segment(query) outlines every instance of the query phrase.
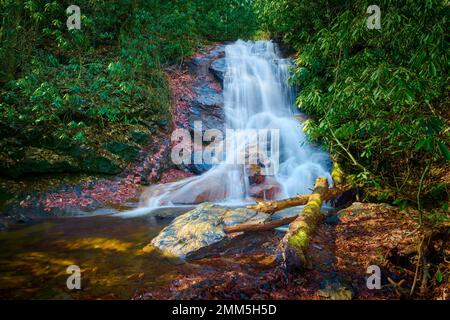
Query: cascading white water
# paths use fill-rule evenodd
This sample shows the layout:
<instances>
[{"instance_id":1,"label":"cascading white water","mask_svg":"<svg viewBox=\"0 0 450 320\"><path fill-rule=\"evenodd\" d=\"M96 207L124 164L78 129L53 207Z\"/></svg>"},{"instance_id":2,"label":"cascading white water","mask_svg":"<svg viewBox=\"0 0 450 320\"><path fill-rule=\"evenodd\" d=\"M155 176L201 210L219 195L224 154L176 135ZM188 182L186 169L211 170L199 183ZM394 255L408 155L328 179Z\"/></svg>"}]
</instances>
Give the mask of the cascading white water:
<instances>
[{"instance_id":1,"label":"cascading white water","mask_svg":"<svg viewBox=\"0 0 450 320\"><path fill-rule=\"evenodd\" d=\"M227 129L279 129L279 169L272 178L280 188L276 195L277 199L309 193L317 177L322 176L331 179L327 165L329 161L328 154L308 144L302 126L294 116L295 110L292 89L288 82L290 61L280 57L273 42L269 41L246 42L238 41L225 47L225 56L227 64L224 83L224 103ZM177 182L149 187L144 193L140 209L134 210L135 214L143 213L162 206L181 204L190 204L208 201L230 204L255 202L249 195L249 181L246 166L232 166L228 160L246 147L241 144L232 150L226 149L225 159L202 175L189 178ZM268 151L274 146L268 145Z\"/></svg>"}]
</instances>

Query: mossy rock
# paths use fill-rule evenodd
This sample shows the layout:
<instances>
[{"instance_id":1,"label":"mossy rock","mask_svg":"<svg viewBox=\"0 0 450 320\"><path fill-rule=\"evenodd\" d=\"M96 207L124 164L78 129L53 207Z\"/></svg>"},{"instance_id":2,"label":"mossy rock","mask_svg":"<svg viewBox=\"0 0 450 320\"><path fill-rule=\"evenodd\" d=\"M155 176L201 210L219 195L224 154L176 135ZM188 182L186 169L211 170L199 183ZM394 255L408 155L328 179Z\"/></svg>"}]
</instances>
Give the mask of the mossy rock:
<instances>
[{"instance_id":1,"label":"mossy rock","mask_svg":"<svg viewBox=\"0 0 450 320\"><path fill-rule=\"evenodd\" d=\"M169 120L167 119L160 119L156 121L156 124L160 127L167 127L169 124Z\"/></svg>"},{"instance_id":2,"label":"mossy rock","mask_svg":"<svg viewBox=\"0 0 450 320\"><path fill-rule=\"evenodd\" d=\"M8 149L8 153L0 154L0 174L8 177L15 178L32 174L76 173L81 172L101 174L116 174L121 172L126 164L126 159L131 160L136 156L139 150L137 147L129 146L123 150L123 159L118 155L111 153L104 149L95 149L84 146L76 145L71 145L68 149L64 150L29 146L25 147L17 146Z\"/></svg>"},{"instance_id":3,"label":"mossy rock","mask_svg":"<svg viewBox=\"0 0 450 320\"><path fill-rule=\"evenodd\" d=\"M0 187L0 202L3 201L5 201L13 198L14 196L14 194L8 190L5 189Z\"/></svg>"},{"instance_id":4,"label":"mossy rock","mask_svg":"<svg viewBox=\"0 0 450 320\"><path fill-rule=\"evenodd\" d=\"M18 154L14 157L1 162L0 167L0 173L13 178L16 178L23 175L31 173L51 173L74 172L78 171L79 169L77 161L71 156L60 154L52 150L42 148L28 147L21 152L21 156L17 157Z\"/></svg>"},{"instance_id":5,"label":"mossy rock","mask_svg":"<svg viewBox=\"0 0 450 320\"><path fill-rule=\"evenodd\" d=\"M105 149L114 154L118 156L122 159L126 161L130 161L134 160L137 156L139 152L139 148L136 147L132 145L115 141L111 142L104 145Z\"/></svg>"},{"instance_id":6,"label":"mossy rock","mask_svg":"<svg viewBox=\"0 0 450 320\"><path fill-rule=\"evenodd\" d=\"M131 135L132 140L136 143L142 145L146 143L149 139L150 138L150 134L140 131L134 130L136 131L132 131L130 135Z\"/></svg>"},{"instance_id":7,"label":"mossy rock","mask_svg":"<svg viewBox=\"0 0 450 320\"><path fill-rule=\"evenodd\" d=\"M82 145L75 145L70 148L69 152L71 156L77 160L79 164L79 171L82 172L92 173L109 174L116 174L121 172L125 165L120 159L119 157L103 149L89 147Z\"/></svg>"},{"instance_id":8,"label":"mossy rock","mask_svg":"<svg viewBox=\"0 0 450 320\"><path fill-rule=\"evenodd\" d=\"M121 172L123 168L120 162L113 158L105 155L99 155L92 152L87 154L81 161L81 167L82 171L87 172L93 173L112 174L117 174Z\"/></svg>"}]
</instances>

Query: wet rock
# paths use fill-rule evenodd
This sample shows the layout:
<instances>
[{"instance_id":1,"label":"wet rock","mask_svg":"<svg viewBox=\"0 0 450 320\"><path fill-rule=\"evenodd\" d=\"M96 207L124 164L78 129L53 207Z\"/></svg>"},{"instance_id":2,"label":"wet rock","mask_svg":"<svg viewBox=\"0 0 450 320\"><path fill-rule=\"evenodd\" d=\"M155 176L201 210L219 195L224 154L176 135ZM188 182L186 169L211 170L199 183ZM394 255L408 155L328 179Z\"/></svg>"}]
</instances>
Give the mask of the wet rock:
<instances>
[{"instance_id":1,"label":"wet rock","mask_svg":"<svg viewBox=\"0 0 450 320\"><path fill-rule=\"evenodd\" d=\"M161 231L159 235L151 241L152 245L162 250L180 258L184 258L191 253L203 247L207 246L224 239L226 235L223 230L223 225L220 218L227 211L223 208L218 208L209 203L204 203L196 208L174 219L172 223Z\"/></svg>"},{"instance_id":2,"label":"wet rock","mask_svg":"<svg viewBox=\"0 0 450 320\"><path fill-rule=\"evenodd\" d=\"M167 208L161 207L163 208L154 209L149 217L149 218L154 217L161 220L168 219L172 220L181 215L185 213L189 209L179 207L178 209L177 207L173 208L171 207ZM190 207L191 210L195 209L194 205L191 209Z\"/></svg>"},{"instance_id":3,"label":"wet rock","mask_svg":"<svg viewBox=\"0 0 450 320\"><path fill-rule=\"evenodd\" d=\"M237 224L244 223L257 223L264 222L268 218L268 214L261 213L245 208L235 208L237 209L230 210L225 213L222 218L224 226L231 226Z\"/></svg>"},{"instance_id":4,"label":"wet rock","mask_svg":"<svg viewBox=\"0 0 450 320\"><path fill-rule=\"evenodd\" d=\"M220 58L213 62L210 67L210 70L217 80L223 85L226 69L226 59L224 58Z\"/></svg>"},{"instance_id":5,"label":"wet rock","mask_svg":"<svg viewBox=\"0 0 450 320\"><path fill-rule=\"evenodd\" d=\"M328 279L321 282L320 287L318 294L319 296L330 300L351 300L354 295L353 291L350 286L344 285L341 280L336 278Z\"/></svg>"},{"instance_id":6,"label":"wet rock","mask_svg":"<svg viewBox=\"0 0 450 320\"><path fill-rule=\"evenodd\" d=\"M191 63L193 65L190 67L196 67L200 65L204 59L203 57L197 57L193 59Z\"/></svg>"},{"instance_id":7,"label":"wet rock","mask_svg":"<svg viewBox=\"0 0 450 320\"><path fill-rule=\"evenodd\" d=\"M194 59L188 64L190 77L193 79L192 84L192 89L193 93L192 98L182 102L187 104L186 124L192 135L195 130L201 130L194 127L194 122L201 122L202 126L201 131L202 136L206 130L213 129L220 130L224 135L225 114L223 109L224 105L221 82L223 82L223 74L225 71L225 62L224 58L225 52L225 45L220 45L200 51ZM195 174L201 174L209 170L213 166L206 164L194 164L193 158L191 164L178 166L179 169L188 171ZM203 142L203 147L210 143Z\"/></svg>"},{"instance_id":8,"label":"wet rock","mask_svg":"<svg viewBox=\"0 0 450 320\"><path fill-rule=\"evenodd\" d=\"M197 95L196 99L195 101L198 106L209 107L218 107L223 108L224 104L223 96L222 93L215 88L213 88L208 84L206 84L199 87L195 90Z\"/></svg>"},{"instance_id":9,"label":"wet rock","mask_svg":"<svg viewBox=\"0 0 450 320\"><path fill-rule=\"evenodd\" d=\"M251 185L250 189L249 190L249 194L250 196L255 198L268 200L275 199L282 190L282 188L278 182L275 179L267 177L263 181L258 184Z\"/></svg>"},{"instance_id":10,"label":"wet rock","mask_svg":"<svg viewBox=\"0 0 450 320\"><path fill-rule=\"evenodd\" d=\"M206 164L193 164L184 166L190 172L198 175L203 173L207 171L212 168L212 165ZM204 200L197 200L196 203L200 203L205 201ZM208 198L203 198L206 199Z\"/></svg>"},{"instance_id":11,"label":"wet rock","mask_svg":"<svg viewBox=\"0 0 450 320\"><path fill-rule=\"evenodd\" d=\"M213 105L209 106L203 105L199 105L191 108L191 113L189 117L189 128L193 133L195 129L194 125L194 121L201 121L202 123L201 127L202 131L202 135L207 129L219 129L223 134L224 120L225 118L223 110L221 106Z\"/></svg>"},{"instance_id":12,"label":"wet rock","mask_svg":"<svg viewBox=\"0 0 450 320\"><path fill-rule=\"evenodd\" d=\"M182 258L188 259L194 256L199 259L198 251L228 238L223 229L223 227L241 223L256 223L265 221L269 216L268 214L258 213L254 211L244 208L233 209L212 204L213 203L203 203L192 210L174 219L170 225L163 229L159 235L151 241L151 245L157 247L168 254ZM201 250L205 253L201 255L207 254L207 250Z\"/></svg>"},{"instance_id":13,"label":"wet rock","mask_svg":"<svg viewBox=\"0 0 450 320\"><path fill-rule=\"evenodd\" d=\"M199 204L204 202L217 201L224 198L226 194L226 191L220 181L211 181L208 186L210 187L195 197L194 203Z\"/></svg>"},{"instance_id":14,"label":"wet rock","mask_svg":"<svg viewBox=\"0 0 450 320\"><path fill-rule=\"evenodd\" d=\"M217 129L222 130L225 120L223 95L221 89L217 86L216 82L211 80L210 73L212 70L212 66L208 69L211 63L219 68L220 68L220 63L216 63L222 59L212 62L214 58L218 57L222 51L219 49L214 50L204 57L200 58L201 61L191 72L196 75L197 81L194 86L195 98L190 108L189 124L192 131L193 129L194 121L202 121L203 125L202 131L209 129Z\"/></svg>"},{"instance_id":15,"label":"wet rock","mask_svg":"<svg viewBox=\"0 0 450 320\"><path fill-rule=\"evenodd\" d=\"M356 201L356 198L357 192L355 189L351 189L346 191L334 198L330 200L331 204L336 208L342 208L347 206L351 204Z\"/></svg>"},{"instance_id":16,"label":"wet rock","mask_svg":"<svg viewBox=\"0 0 450 320\"><path fill-rule=\"evenodd\" d=\"M194 104L190 107L189 122L189 130L193 133L201 130L202 137L206 130L214 129L219 130L224 136L224 130L225 116L223 108L223 95L218 91L205 84L201 87L196 89L197 96ZM200 174L205 172L213 166L204 163L198 164L194 164L194 160L192 157L192 165L182 167L195 174ZM193 126L197 121L201 122L201 128Z\"/></svg>"},{"instance_id":17,"label":"wet rock","mask_svg":"<svg viewBox=\"0 0 450 320\"><path fill-rule=\"evenodd\" d=\"M247 171L249 174L249 181L250 185L249 194L250 196L255 198L268 200L275 199L282 190L281 186L274 177L263 175L261 172L262 168L258 165L252 164L247 167Z\"/></svg>"}]
</instances>

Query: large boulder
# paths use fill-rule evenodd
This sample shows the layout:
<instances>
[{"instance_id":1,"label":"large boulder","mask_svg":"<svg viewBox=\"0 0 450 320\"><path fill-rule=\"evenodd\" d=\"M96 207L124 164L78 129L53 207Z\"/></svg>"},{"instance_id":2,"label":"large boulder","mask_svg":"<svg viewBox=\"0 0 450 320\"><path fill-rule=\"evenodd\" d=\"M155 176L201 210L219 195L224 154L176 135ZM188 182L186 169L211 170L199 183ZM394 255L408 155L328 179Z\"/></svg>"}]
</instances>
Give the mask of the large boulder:
<instances>
[{"instance_id":1,"label":"large boulder","mask_svg":"<svg viewBox=\"0 0 450 320\"><path fill-rule=\"evenodd\" d=\"M223 227L243 223L257 223L262 222L268 219L269 215L244 208L233 209L228 207L220 206L210 203L203 203L192 210L174 219L171 224L162 230L159 235L152 240L150 245L143 250L150 250L155 247L170 255L184 259L188 259L192 257L199 258L197 253L201 249L226 240L227 236L224 231Z\"/></svg>"},{"instance_id":2,"label":"large boulder","mask_svg":"<svg viewBox=\"0 0 450 320\"><path fill-rule=\"evenodd\" d=\"M106 151L102 152L86 148L74 147L67 150L54 150L27 146L20 149L10 156L6 157L0 154L0 174L14 178L30 174L68 173L69 172L83 172L109 174L116 174L121 172L123 164L119 158Z\"/></svg>"},{"instance_id":3,"label":"large boulder","mask_svg":"<svg viewBox=\"0 0 450 320\"><path fill-rule=\"evenodd\" d=\"M13 157L3 158L0 164L0 173L10 177L16 178L26 173L69 172L77 171L78 167L77 161L70 156L58 154L54 151L43 148L25 147L18 152Z\"/></svg>"}]
</instances>

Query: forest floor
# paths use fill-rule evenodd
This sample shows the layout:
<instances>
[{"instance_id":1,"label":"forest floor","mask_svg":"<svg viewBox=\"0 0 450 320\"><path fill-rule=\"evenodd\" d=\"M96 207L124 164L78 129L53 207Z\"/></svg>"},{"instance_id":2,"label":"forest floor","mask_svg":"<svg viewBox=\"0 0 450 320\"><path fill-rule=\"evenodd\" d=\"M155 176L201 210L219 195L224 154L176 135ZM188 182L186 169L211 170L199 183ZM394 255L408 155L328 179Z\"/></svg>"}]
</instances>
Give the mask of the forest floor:
<instances>
[{"instance_id":1,"label":"forest floor","mask_svg":"<svg viewBox=\"0 0 450 320\"><path fill-rule=\"evenodd\" d=\"M284 233L273 231L237 235L226 244L211 249L210 256L201 259L188 261L180 278L156 290L147 292L144 287L136 293L134 299L338 299L398 299L411 298L448 299L449 284L445 280L438 284L432 279L428 282L433 285L421 294L417 285L412 296L410 295L415 276L417 256L415 250L420 242L422 234L413 218L414 211L402 212L397 208L382 204L361 203L355 202L351 206L328 218L320 225L315 235L311 240L309 251L310 264L304 272L296 274L286 274L277 262L276 249ZM372 264L381 268L381 288L370 290L367 285L367 278L371 275L366 271ZM450 253L450 246L442 247L446 256ZM442 271L450 266L442 261Z\"/></svg>"}]
</instances>

